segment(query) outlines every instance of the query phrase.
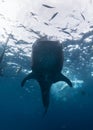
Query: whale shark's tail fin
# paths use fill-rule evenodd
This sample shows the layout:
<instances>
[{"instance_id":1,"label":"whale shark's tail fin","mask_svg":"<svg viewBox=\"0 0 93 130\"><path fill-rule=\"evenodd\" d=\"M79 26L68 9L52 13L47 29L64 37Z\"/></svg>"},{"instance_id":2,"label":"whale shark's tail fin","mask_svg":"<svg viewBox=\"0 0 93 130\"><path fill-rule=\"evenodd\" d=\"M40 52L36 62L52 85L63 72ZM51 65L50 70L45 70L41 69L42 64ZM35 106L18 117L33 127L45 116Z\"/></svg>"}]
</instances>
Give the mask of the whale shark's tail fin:
<instances>
[{"instance_id":1,"label":"whale shark's tail fin","mask_svg":"<svg viewBox=\"0 0 93 130\"><path fill-rule=\"evenodd\" d=\"M71 88L73 86L71 81L69 81L71 80L67 78L67 77L60 73L61 74L59 74L55 77L54 82L62 81L66 82Z\"/></svg>"},{"instance_id":2,"label":"whale shark's tail fin","mask_svg":"<svg viewBox=\"0 0 93 130\"><path fill-rule=\"evenodd\" d=\"M22 80L21 85L23 87L26 81L30 79L35 79L36 78L34 73L32 72L30 73Z\"/></svg>"},{"instance_id":3,"label":"whale shark's tail fin","mask_svg":"<svg viewBox=\"0 0 93 130\"><path fill-rule=\"evenodd\" d=\"M48 108L45 108L45 109L42 116L43 116L43 119L46 115L48 110Z\"/></svg>"},{"instance_id":4,"label":"whale shark's tail fin","mask_svg":"<svg viewBox=\"0 0 93 130\"><path fill-rule=\"evenodd\" d=\"M36 79L38 82L40 86L42 97L42 101L45 108L44 115L45 116L47 112L49 104L49 97L50 91L51 83L47 81L48 82L46 82L42 80L38 80L37 76L32 72L29 74L22 80L21 85L23 87L26 81L30 79Z\"/></svg>"},{"instance_id":5,"label":"whale shark's tail fin","mask_svg":"<svg viewBox=\"0 0 93 130\"><path fill-rule=\"evenodd\" d=\"M41 82L39 82L40 88L41 88L42 100L45 110L43 116L45 116L47 112L49 105L50 91L51 84L48 82L47 83L43 81Z\"/></svg>"}]
</instances>

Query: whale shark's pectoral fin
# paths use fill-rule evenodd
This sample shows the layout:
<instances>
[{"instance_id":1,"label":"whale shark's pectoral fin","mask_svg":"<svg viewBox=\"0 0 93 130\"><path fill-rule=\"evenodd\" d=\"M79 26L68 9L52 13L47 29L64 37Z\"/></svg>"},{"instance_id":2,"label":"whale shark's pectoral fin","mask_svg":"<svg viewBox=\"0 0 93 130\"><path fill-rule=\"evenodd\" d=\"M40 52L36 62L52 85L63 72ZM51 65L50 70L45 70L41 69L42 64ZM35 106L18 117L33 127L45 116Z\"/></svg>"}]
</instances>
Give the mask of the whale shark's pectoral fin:
<instances>
[{"instance_id":1,"label":"whale shark's pectoral fin","mask_svg":"<svg viewBox=\"0 0 93 130\"><path fill-rule=\"evenodd\" d=\"M72 87L72 81L71 83L70 79L67 78L67 77L60 73L60 74L57 75L55 80L56 82L60 81L64 81L65 82L71 87Z\"/></svg>"},{"instance_id":2,"label":"whale shark's pectoral fin","mask_svg":"<svg viewBox=\"0 0 93 130\"><path fill-rule=\"evenodd\" d=\"M26 81L30 79L35 79L36 78L34 73L32 72L30 73L22 80L21 85L23 87Z\"/></svg>"},{"instance_id":3,"label":"whale shark's pectoral fin","mask_svg":"<svg viewBox=\"0 0 93 130\"><path fill-rule=\"evenodd\" d=\"M62 74L61 73L62 76L61 77L63 81L65 81L71 88L73 86L71 81L69 80L71 79L69 79L65 76Z\"/></svg>"}]
</instances>

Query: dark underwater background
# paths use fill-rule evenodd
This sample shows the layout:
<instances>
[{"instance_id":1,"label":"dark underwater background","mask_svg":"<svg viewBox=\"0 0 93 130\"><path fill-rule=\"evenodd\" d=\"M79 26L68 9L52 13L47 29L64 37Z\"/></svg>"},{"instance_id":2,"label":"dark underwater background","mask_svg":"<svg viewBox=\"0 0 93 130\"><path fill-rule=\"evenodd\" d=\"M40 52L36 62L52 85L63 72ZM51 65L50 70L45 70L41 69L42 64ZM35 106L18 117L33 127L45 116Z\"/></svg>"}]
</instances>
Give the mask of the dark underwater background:
<instances>
[{"instance_id":1,"label":"dark underwater background","mask_svg":"<svg viewBox=\"0 0 93 130\"><path fill-rule=\"evenodd\" d=\"M67 1L65 0L61 1L61 0L56 1L50 0L45 1L41 0L37 0L32 1L28 0L1 0L0 3L0 130L93 130L93 1L91 0L75 0L77 1L71 0ZM24 88L21 87L21 82L24 77L31 71L31 56L32 46L37 39L59 40L59 42L63 44L64 58L64 64L62 72L71 80L73 84L73 88L70 88L67 84L63 82L59 82L52 85L50 95L50 103L49 108L47 114L43 116L44 111L44 107L43 107L39 85L35 80L30 80L26 82Z\"/></svg>"}]
</instances>

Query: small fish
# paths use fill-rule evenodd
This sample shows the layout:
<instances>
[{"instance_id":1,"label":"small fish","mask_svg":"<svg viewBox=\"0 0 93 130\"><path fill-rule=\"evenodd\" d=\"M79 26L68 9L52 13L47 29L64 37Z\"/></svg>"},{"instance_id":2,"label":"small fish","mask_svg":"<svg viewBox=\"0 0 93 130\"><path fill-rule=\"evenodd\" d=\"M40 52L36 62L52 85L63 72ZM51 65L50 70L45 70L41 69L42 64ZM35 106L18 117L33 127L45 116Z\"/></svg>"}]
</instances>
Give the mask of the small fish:
<instances>
[{"instance_id":1,"label":"small fish","mask_svg":"<svg viewBox=\"0 0 93 130\"><path fill-rule=\"evenodd\" d=\"M93 28L93 26L90 26L90 28Z\"/></svg>"},{"instance_id":2,"label":"small fish","mask_svg":"<svg viewBox=\"0 0 93 130\"><path fill-rule=\"evenodd\" d=\"M16 27L20 28L23 27L23 28L27 29L25 28L27 27L22 24L21 24Z\"/></svg>"},{"instance_id":3,"label":"small fish","mask_svg":"<svg viewBox=\"0 0 93 130\"><path fill-rule=\"evenodd\" d=\"M81 15L83 19L84 21L85 19L85 18L83 14L81 12Z\"/></svg>"},{"instance_id":4,"label":"small fish","mask_svg":"<svg viewBox=\"0 0 93 130\"><path fill-rule=\"evenodd\" d=\"M59 13L57 12L50 18L49 22L50 21L55 18L55 16Z\"/></svg>"},{"instance_id":5,"label":"small fish","mask_svg":"<svg viewBox=\"0 0 93 130\"><path fill-rule=\"evenodd\" d=\"M25 45L30 43L23 40L18 40L17 39L16 44L21 44L19 45L24 44L25 44Z\"/></svg>"},{"instance_id":6,"label":"small fish","mask_svg":"<svg viewBox=\"0 0 93 130\"><path fill-rule=\"evenodd\" d=\"M67 33L65 34L71 35L69 32L62 30L62 32Z\"/></svg>"},{"instance_id":7,"label":"small fish","mask_svg":"<svg viewBox=\"0 0 93 130\"><path fill-rule=\"evenodd\" d=\"M41 5L48 8L56 8L45 4L44 4Z\"/></svg>"},{"instance_id":8,"label":"small fish","mask_svg":"<svg viewBox=\"0 0 93 130\"><path fill-rule=\"evenodd\" d=\"M77 30L78 29L71 29L71 33L75 33Z\"/></svg>"},{"instance_id":9,"label":"small fish","mask_svg":"<svg viewBox=\"0 0 93 130\"><path fill-rule=\"evenodd\" d=\"M32 12L29 13L33 16L36 16L36 14Z\"/></svg>"},{"instance_id":10,"label":"small fish","mask_svg":"<svg viewBox=\"0 0 93 130\"><path fill-rule=\"evenodd\" d=\"M32 29L30 29L29 32L33 32L35 34L39 37L43 37L42 36L39 31L35 31Z\"/></svg>"},{"instance_id":11,"label":"small fish","mask_svg":"<svg viewBox=\"0 0 93 130\"><path fill-rule=\"evenodd\" d=\"M39 20L35 17L32 17L37 21Z\"/></svg>"},{"instance_id":12,"label":"small fish","mask_svg":"<svg viewBox=\"0 0 93 130\"><path fill-rule=\"evenodd\" d=\"M77 27L81 24L79 23L74 26Z\"/></svg>"},{"instance_id":13,"label":"small fish","mask_svg":"<svg viewBox=\"0 0 93 130\"><path fill-rule=\"evenodd\" d=\"M50 25L48 23L44 22L45 25Z\"/></svg>"},{"instance_id":14,"label":"small fish","mask_svg":"<svg viewBox=\"0 0 93 130\"><path fill-rule=\"evenodd\" d=\"M73 37L69 32L62 30L63 33L67 34L73 38Z\"/></svg>"},{"instance_id":15,"label":"small fish","mask_svg":"<svg viewBox=\"0 0 93 130\"><path fill-rule=\"evenodd\" d=\"M55 27L60 30L58 31L64 31L68 28L66 27L64 28L58 27Z\"/></svg>"},{"instance_id":16,"label":"small fish","mask_svg":"<svg viewBox=\"0 0 93 130\"><path fill-rule=\"evenodd\" d=\"M61 29L63 30L64 31L68 28L66 27Z\"/></svg>"}]
</instances>

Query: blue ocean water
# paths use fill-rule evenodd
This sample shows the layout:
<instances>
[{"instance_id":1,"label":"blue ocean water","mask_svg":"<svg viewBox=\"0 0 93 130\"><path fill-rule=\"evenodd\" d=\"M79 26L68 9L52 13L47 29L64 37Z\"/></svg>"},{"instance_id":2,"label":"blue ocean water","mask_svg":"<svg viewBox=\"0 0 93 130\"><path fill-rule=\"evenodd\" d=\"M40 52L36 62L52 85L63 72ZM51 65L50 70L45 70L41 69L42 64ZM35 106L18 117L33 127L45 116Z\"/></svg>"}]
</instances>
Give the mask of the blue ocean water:
<instances>
[{"instance_id":1,"label":"blue ocean water","mask_svg":"<svg viewBox=\"0 0 93 130\"><path fill-rule=\"evenodd\" d=\"M0 3L0 66L0 130L63 130L93 130L93 67L93 19L92 15L93 5L93 0L87 0L83 1L77 0L75 2L71 0L70 3L63 0L63 3L59 0L55 3L54 1L50 0L49 3L43 3L43 1L34 1L30 4L31 0L13 0L15 1L10 0L6 1L2 0ZM42 103L41 93L39 85L35 80L28 80L23 88L21 86L21 82L26 75L31 71L31 60L32 44L34 44L36 40L48 37L50 41L51 40L59 40L63 45L64 59L64 63L62 73L66 75L71 80L73 84L73 88L70 88L66 83L60 82L52 85L50 93L50 101L49 108L46 115L43 116L44 111L44 107Z\"/></svg>"},{"instance_id":2,"label":"blue ocean water","mask_svg":"<svg viewBox=\"0 0 93 130\"><path fill-rule=\"evenodd\" d=\"M93 50L85 50L89 52L89 53L86 57L82 54L80 54L76 52L72 56L73 50L70 54L68 50L65 50L67 47L66 45L72 45L74 41L73 42L69 41L69 44L68 44L68 40L65 44L64 48L64 58L70 59L69 63L65 61L64 62L63 72L68 75L73 83L73 88L69 88L69 86L65 86L65 82L63 85L59 82L56 84L52 86L50 100L50 105L47 113L45 117L43 117L44 108L42 104L41 93L39 88L39 84L35 81L31 80L27 82L24 88L21 88L21 82L23 78L28 74L24 70L24 68L27 68L30 72L31 68L27 66L29 65L31 61L30 57L23 56L23 59L16 57L13 59L9 57L11 56L4 56L4 58L1 64L3 63L4 69L2 73L4 74L0 76L0 130L35 130L39 129L44 130L76 130L92 130L93 128L93 111L92 113L93 107L93 85L92 68L91 64L93 64L91 61L90 64L88 64L93 55ZM16 65L12 61L11 64L6 65L6 61L10 60L9 61L15 60L14 61L14 62L19 63L23 68L18 71L16 70L18 69ZM85 58L85 61L83 61L78 62L79 58L77 61L78 55L80 55ZM70 70L69 74L66 73ZM83 65L84 62L84 67Z\"/></svg>"}]
</instances>

